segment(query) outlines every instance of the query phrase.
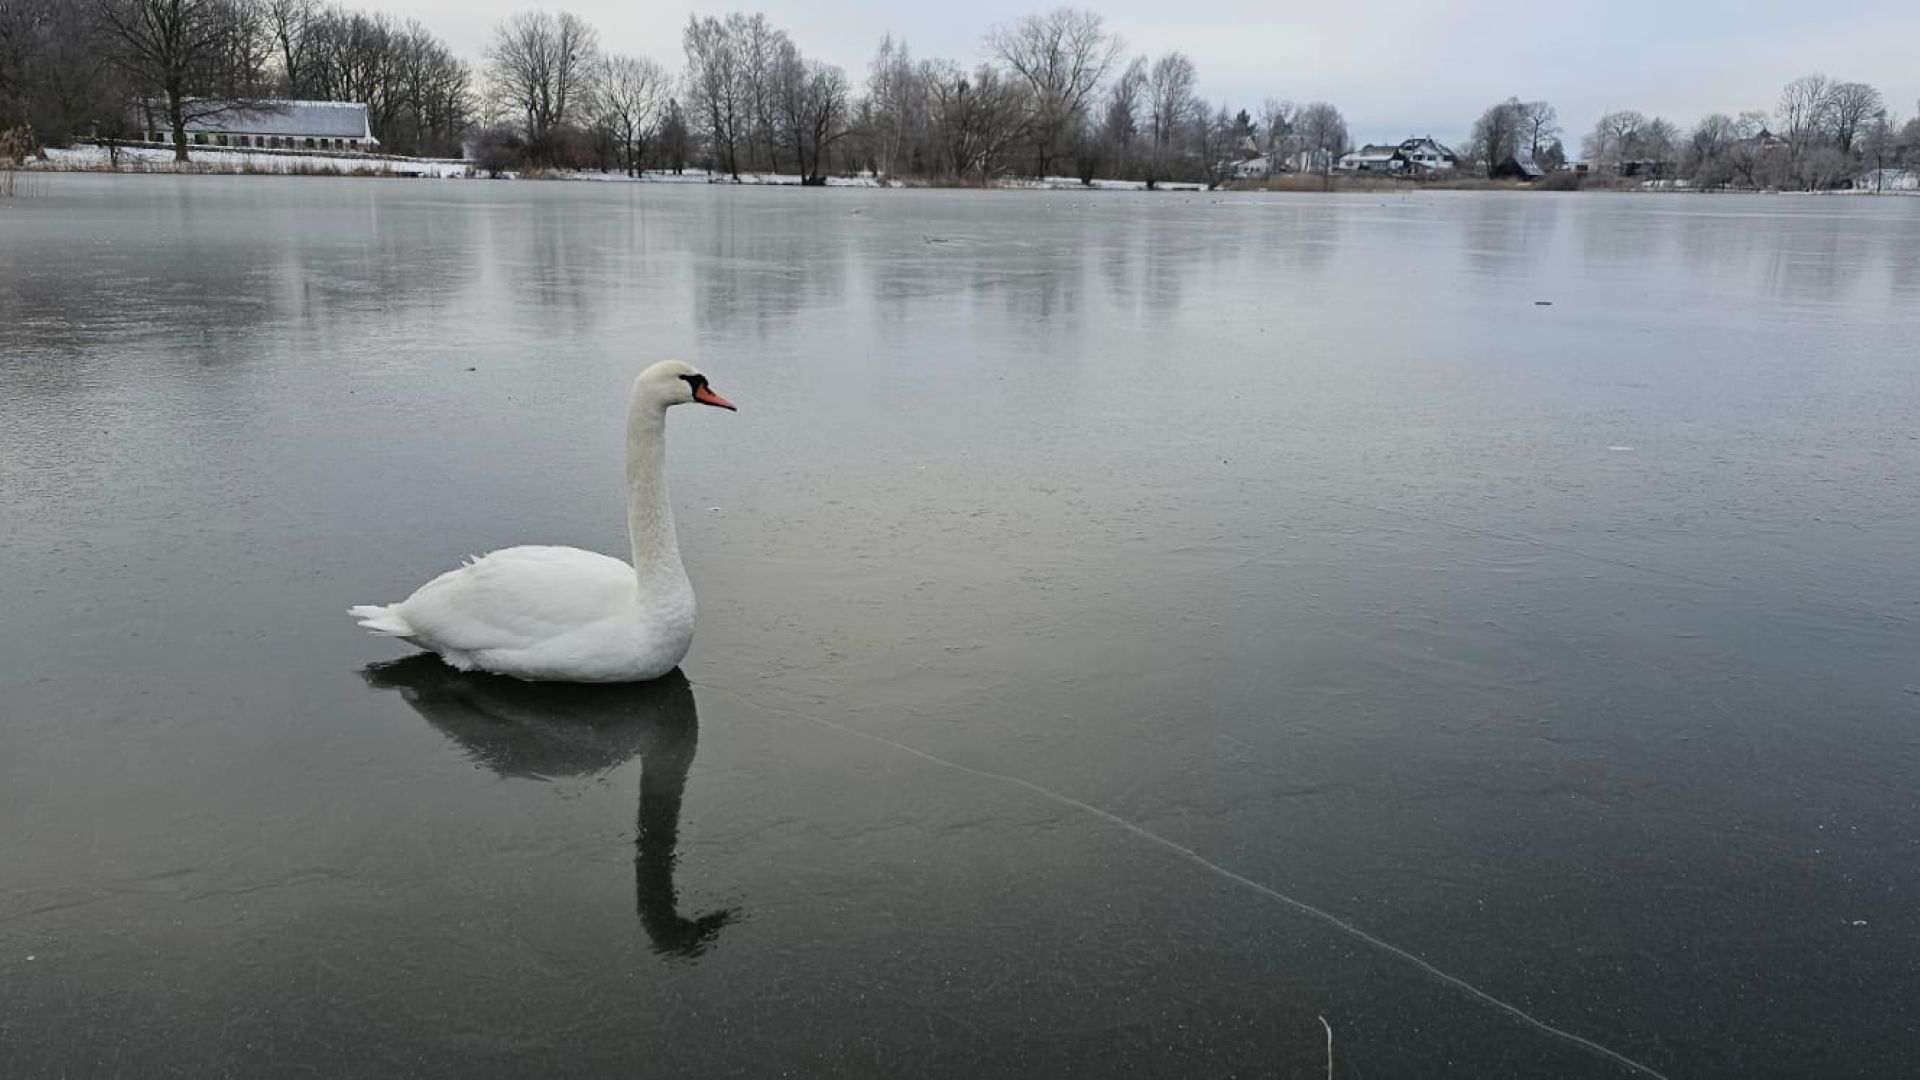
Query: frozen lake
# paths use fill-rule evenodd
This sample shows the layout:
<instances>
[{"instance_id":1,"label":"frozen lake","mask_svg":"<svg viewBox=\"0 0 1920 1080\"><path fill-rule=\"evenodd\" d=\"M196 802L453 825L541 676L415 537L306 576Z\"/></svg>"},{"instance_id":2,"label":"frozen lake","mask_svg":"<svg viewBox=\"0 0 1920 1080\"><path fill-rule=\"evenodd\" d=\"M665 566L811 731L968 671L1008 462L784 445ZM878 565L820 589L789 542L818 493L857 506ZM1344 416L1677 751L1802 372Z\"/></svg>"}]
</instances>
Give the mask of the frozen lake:
<instances>
[{"instance_id":1,"label":"frozen lake","mask_svg":"<svg viewBox=\"0 0 1920 1080\"><path fill-rule=\"evenodd\" d=\"M1894 1076L1920 1052L1920 200L1417 194L1343 197L714 189L651 185L56 175L0 211L0 1076L1324 1076L1329 1025L1337 1076ZM676 410L671 427L675 507L703 621L682 682L588 693L454 677L432 662L366 672L405 649L359 632L344 609L394 599L467 554L529 541L625 553L622 417L631 376L667 356L697 362L742 411Z\"/></svg>"}]
</instances>

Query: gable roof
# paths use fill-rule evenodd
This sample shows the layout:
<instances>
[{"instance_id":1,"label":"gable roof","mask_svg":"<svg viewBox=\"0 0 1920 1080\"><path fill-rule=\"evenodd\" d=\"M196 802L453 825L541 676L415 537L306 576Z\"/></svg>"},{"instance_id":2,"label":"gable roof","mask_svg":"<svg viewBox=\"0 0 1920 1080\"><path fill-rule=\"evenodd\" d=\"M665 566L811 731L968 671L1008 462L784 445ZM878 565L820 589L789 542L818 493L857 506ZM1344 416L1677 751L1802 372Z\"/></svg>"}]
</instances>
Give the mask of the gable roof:
<instances>
[{"instance_id":1,"label":"gable roof","mask_svg":"<svg viewBox=\"0 0 1920 1080\"><path fill-rule=\"evenodd\" d=\"M1457 159L1457 154L1447 146L1439 143L1430 136L1409 138L1398 145L1402 152L1410 153L1424 148L1429 149L1440 155L1448 158Z\"/></svg>"},{"instance_id":2,"label":"gable roof","mask_svg":"<svg viewBox=\"0 0 1920 1080\"><path fill-rule=\"evenodd\" d=\"M185 125L188 132L364 139L372 139L368 106L363 103L323 101L264 101L190 120Z\"/></svg>"},{"instance_id":3,"label":"gable roof","mask_svg":"<svg viewBox=\"0 0 1920 1080\"><path fill-rule=\"evenodd\" d=\"M1537 179L1544 176L1544 170L1536 163L1530 147L1519 146L1498 166L1503 170L1510 167L1530 179Z\"/></svg>"}]
</instances>

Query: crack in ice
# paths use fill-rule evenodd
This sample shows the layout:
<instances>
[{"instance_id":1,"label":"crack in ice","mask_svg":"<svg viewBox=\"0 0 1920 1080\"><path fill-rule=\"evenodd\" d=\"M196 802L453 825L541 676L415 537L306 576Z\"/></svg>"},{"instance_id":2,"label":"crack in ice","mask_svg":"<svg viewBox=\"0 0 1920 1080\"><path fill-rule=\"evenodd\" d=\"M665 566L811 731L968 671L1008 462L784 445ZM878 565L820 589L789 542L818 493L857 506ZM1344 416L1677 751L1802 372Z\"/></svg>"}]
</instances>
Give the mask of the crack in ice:
<instances>
[{"instance_id":1,"label":"crack in ice","mask_svg":"<svg viewBox=\"0 0 1920 1080\"><path fill-rule=\"evenodd\" d=\"M869 732L799 710L763 704L733 689L712 684L702 684L760 711L796 717L860 739L867 740L954 771L1011 785L1106 821L1231 881L1415 966L1439 982L1452 987L1542 1033L1584 1049L1654 1080L1670 1080L1660 1071L1583 1036L1555 1026L1433 964L1407 950L1382 939L1318 907L1285 894L1212 861L1192 849L1149 830L1107 810L1022 778L961 764L885 736Z\"/></svg>"}]
</instances>

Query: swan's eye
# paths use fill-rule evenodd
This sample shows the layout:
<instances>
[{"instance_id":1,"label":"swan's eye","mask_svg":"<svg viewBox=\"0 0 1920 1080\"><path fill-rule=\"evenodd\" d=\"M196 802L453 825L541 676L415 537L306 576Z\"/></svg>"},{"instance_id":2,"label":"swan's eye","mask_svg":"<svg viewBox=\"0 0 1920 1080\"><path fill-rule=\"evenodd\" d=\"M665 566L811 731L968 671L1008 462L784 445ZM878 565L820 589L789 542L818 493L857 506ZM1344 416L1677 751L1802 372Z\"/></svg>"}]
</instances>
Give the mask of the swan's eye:
<instances>
[{"instance_id":1,"label":"swan's eye","mask_svg":"<svg viewBox=\"0 0 1920 1080\"><path fill-rule=\"evenodd\" d=\"M708 385L708 380L704 375L696 374L691 375L684 375L678 376L683 380L689 383L690 389L696 393Z\"/></svg>"}]
</instances>

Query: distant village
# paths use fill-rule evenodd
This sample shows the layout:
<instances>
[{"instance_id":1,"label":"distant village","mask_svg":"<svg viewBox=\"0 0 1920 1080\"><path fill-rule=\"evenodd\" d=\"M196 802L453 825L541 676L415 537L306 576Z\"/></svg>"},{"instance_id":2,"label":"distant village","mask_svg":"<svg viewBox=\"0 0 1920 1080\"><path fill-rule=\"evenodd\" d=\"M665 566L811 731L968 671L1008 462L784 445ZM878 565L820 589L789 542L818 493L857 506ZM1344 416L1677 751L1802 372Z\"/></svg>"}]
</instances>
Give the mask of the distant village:
<instances>
[{"instance_id":1,"label":"distant village","mask_svg":"<svg viewBox=\"0 0 1920 1080\"><path fill-rule=\"evenodd\" d=\"M690 16L675 50L680 67L612 47L591 24L571 14L528 11L500 23L476 68L420 24L312 0L13 0L0 6L0 166L44 162L79 167L283 172L355 171L498 177L596 174L709 180L983 185L1015 183L1263 188L1405 185L1899 191L1920 188L1920 116L1901 120L1872 86L1811 75L1788 84L1771 108L1703 117L1685 131L1669 120L1624 110L1599 118L1571 151L1554 106L1516 97L1489 106L1459 140L1414 133L1396 143L1353 146L1343 114L1330 102L1269 99L1247 108L1200 98L1194 63L1179 51L1134 56L1095 12L1067 7L989 28L980 64L915 57L906 42L884 37L858 83L841 68L807 57L792 38L760 15Z\"/></svg>"}]
</instances>

